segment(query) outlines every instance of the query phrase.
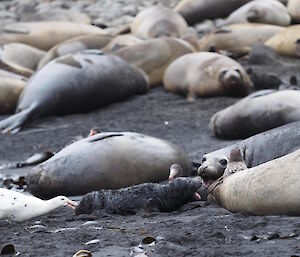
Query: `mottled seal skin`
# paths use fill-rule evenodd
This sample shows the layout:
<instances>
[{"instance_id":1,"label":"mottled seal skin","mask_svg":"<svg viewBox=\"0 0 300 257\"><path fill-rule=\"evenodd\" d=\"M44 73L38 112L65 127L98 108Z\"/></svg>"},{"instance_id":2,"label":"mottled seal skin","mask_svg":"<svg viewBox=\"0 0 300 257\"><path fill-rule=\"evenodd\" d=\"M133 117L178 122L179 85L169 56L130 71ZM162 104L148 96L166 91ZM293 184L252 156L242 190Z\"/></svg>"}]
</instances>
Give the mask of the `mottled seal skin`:
<instances>
[{"instance_id":1,"label":"mottled seal skin","mask_svg":"<svg viewBox=\"0 0 300 257\"><path fill-rule=\"evenodd\" d=\"M164 140L137 133L129 132L109 132L107 133L99 133L95 135L81 140L69 145L56 154L50 159L34 168L27 176L28 190L39 197L48 198L63 192L67 195L81 195L95 190L106 189L117 189L147 182L160 182L168 179L169 173L169 167L174 163L178 163L182 168L185 176L191 175L192 169L192 165L188 157L176 146Z\"/></svg>"},{"instance_id":2,"label":"mottled seal skin","mask_svg":"<svg viewBox=\"0 0 300 257\"><path fill-rule=\"evenodd\" d=\"M16 133L30 120L51 115L63 115L73 113L84 113L115 102L123 100L135 94L139 94L146 93L148 88L147 79L143 72L137 68L132 66L117 56L107 55L103 55L102 52L96 50L90 51L86 51L64 56L56 59L49 63L35 74L28 82L19 100L15 114L0 122L0 128L3 132Z\"/></svg>"},{"instance_id":3,"label":"mottled seal skin","mask_svg":"<svg viewBox=\"0 0 300 257\"><path fill-rule=\"evenodd\" d=\"M155 211L168 212L174 211L191 201L195 201L195 194L202 185L202 180L198 177L193 178L177 178L170 183L165 184L147 183L142 184L126 188L115 190L103 190L90 193L84 196L75 210L75 214L95 214L103 212L103 211L114 214L134 214L139 210L143 209L148 211L155 210Z\"/></svg>"},{"instance_id":4,"label":"mottled seal skin","mask_svg":"<svg viewBox=\"0 0 300 257\"><path fill-rule=\"evenodd\" d=\"M289 123L300 120L300 91L288 90L277 91L267 90L262 92L261 96L259 91L241 100L229 107L214 114L210 121L210 128L214 135L220 138L235 139L243 139L261 132Z\"/></svg>"},{"instance_id":5,"label":"mottled seal skin","mask_svg":"<svg viewBox=\"0 0 300 257\"><path fill-rule=\"evenodd\" d=\"M209 19L209 20L218 18L222 18L226 17L236 9L243 5L247 3L252 0L209 0L183 0L173 9L180 13L188 23L190 25Z\"/></svg>"},{"instance_id":6,"label":"mottled seal skin","mask_svg":"<svg viewBox=\"0 0 300 257\"><path fill-rule=\"evenodd\" d=\"M250 168L285 155L290 153L300 148L300 122L293 122L253 136L237 143L229 146L204 155L202 158L202 163L198 170L198 174L202 177L205 182L212 182L222 176L227 166L232 149L238 148L247 167Z\"/></svg>"},{"instance_id":7,"label":"mottled seal skin","mask_svg":"<svg viewBox=\"0 0 300 257\"><path fill-rule=\"evenodd\" d=\"M141 11L134 19L130 27L131 29L131 33L137 36L147 39L147 38L168 37L180 37L184 35L188 32L188 27L186 22L181 15L177 13L171 9L163 6L154 6Z\"/></svg>"},{"instance_id":8,"label":"mottled seal skin","mask_svg":"<svg viewBox=\"0 0 300 257\"><path fill-rule=\"evenodd\" d=\"M292 153L275 160L270 161L261 165L245 170L240 171L227 177L213 189L213 195L219 205L233 212L245 212L256 215L300 215L300 178L299 174L300 160L300 149Z\"/></svg>"}]
</instances>

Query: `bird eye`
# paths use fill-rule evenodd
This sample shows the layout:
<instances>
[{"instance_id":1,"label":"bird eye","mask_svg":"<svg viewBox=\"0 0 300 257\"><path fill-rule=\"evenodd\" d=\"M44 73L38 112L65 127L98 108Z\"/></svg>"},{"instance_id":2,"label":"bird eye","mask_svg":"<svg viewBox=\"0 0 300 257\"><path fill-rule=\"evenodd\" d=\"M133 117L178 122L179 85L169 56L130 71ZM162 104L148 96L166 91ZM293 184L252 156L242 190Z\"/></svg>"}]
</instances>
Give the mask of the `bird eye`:
<instances>
[{"instance_id":1,"label":"bird eye","mask_svg":"<svg viewBox=\"0 0 300 257\"><path fill-rule=\"evenodd\" d=\"M226 159L222 159L221 158L220 163L222 166L226 166L227 164L227 160Z\"/></svg>"},{"instance_id":2,"label":"bird eye","mask_svg":"<svg viewBox=\"0 0 300 257\"><path fill-rule=\"evenodd\" d=\"M202 163L206 161L206 157L203 157L202 159Z\"/></svg>"}]
</instances>

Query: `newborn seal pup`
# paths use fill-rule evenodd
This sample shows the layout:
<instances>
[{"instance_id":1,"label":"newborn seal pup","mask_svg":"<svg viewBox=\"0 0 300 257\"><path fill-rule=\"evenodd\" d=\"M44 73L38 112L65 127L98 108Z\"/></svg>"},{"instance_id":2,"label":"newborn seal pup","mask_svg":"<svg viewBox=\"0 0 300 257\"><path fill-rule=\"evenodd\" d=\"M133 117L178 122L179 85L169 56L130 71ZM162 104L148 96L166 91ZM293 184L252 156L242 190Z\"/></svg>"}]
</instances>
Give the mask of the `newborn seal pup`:
<instances>
[{"instance_id":1,"label":"newborn seal pup","mask_svg":"<svg viewBox=\"0 0 300 257\"><path fill-rule=\"evenodd\" d=\"M94 214L101 213L101 211L106 211L107 213L127 215L128 214L135 214L138 210L143 209L150 211L154 211L169 212L174 211L189 202L197 200L194 196L202 185L202 181L199 177L191 178L185 178L181 177L174 179L171 183L165 184L147 183L116 190L102 190L89 193L84 196L78 205L75 210L76 215L81 214Z\"/></svg>"}]
</instances>

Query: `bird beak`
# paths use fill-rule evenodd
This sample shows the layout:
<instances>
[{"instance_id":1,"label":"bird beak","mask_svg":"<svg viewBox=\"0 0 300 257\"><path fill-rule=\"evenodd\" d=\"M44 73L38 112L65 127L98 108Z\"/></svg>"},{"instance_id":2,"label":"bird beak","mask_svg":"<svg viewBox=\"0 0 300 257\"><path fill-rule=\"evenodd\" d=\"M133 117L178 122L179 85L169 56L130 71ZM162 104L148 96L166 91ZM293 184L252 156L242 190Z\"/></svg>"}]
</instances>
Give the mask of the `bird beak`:
<instances>
[{"instance_id":1,"label":"bird beak","mask_svg":"<svg viewBox=\"0 0 300 257\"><path fill-rule=\"evenodd\" d=\"M77 207L78 203L74 201L68 199L67 202L67 206L73 209L74 211L76 207Z\"/></svg>"}]
</instances>

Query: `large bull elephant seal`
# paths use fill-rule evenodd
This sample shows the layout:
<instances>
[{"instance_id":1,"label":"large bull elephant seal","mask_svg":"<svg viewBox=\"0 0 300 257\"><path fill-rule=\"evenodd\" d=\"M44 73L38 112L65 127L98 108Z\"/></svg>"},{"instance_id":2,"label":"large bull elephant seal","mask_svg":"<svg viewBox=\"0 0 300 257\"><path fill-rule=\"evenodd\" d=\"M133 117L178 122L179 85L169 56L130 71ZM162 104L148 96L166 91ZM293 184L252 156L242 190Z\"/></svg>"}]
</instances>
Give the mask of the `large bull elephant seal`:
<instances>
[{"instance_id":1,"label":"large bull elephant seal","mask_svg":"<svg viewBox=\"0 0 300 257\"><path fill-rule=\"evenodd\" d=\"M282 156L290 153L300 148L300 121L281 126L258 134L237 143L210 153L203 155L201 165L198 170L198 175L201 176L205 183L210 184L215 180L222 176L228 164L231 151L236 148L240 150L243 159L247 167L250 168Z\"/></svg>"},{"instance_id":2,"label":"large bull elephant seal","mask_svg":"<svg viewBox=\"0 0 300 257\"><path fill-rule=\"evenodd\" d=\"M192 171L192 166L190 161L186 155L174 145L166 141L145 135L130 132L110 133L100 133L82 140L76 142L64 148L53 157L38 166L27 176L28 188L30 192L41 197L48 197L59 194L62 192L67 195L75 195L84 194L94 190L119 188L147 182L159 182L168 179L170 165L177 162L183 169L185 176L190 175Z\"/></svg>"},{"instance_id":3,"label":"large bull elephant seal","mask_svg":"<svg viewBox=\"0 0 300 257\"><path fill-rule=\"evenodd\" d=\"M180 39L172 38L159 38L157 39L150 39L146 41L132 46L126 47L114 52L114 54L120 57L143 70L149 77L150 86L156 86L161 84L164 73L169 64L181 56L195 51L191 45L185 41Z\"/></svg>"},{"instance_id":4,"label":"large bull elephant seal","mask_svg":"<svg viewBox=\"0 0 300 257\"><path fill-rule=\"evenodd\" d=\"M236 9L243 5L247 3L252 0L194 0L182 0L174 9L182 15L188 23L190 25L209 19L209 20L218 18L222 18L226 17Z\"/></svg>"},{"instance_id":5,"label":"large bull elephant seal","mask_svg":"<svg viewBox=\"0 0 300 257\"><path fill-rule=\"evenodd\" d=\"M73 38L58 44L51 48L43 58L39 61L38 65L38 69L42 68L43 66L52 60L58 57L68 54L75 53L82 50L91 49L100 49L102 48L109 43L112 37L108 35L83 35L85 36L81 36Z\"/></svg>"},{"instance_id":6,"label":"large bull elephant seal","mask_svg":"<svg viewBox=\"0 0 300 257\"><path fill-rule=\"evenodd\" d=\"M251 95L226 108L226 109L220 111L213 115L210 122L210 128L215 135L221 138L236 139L245 138L270 129L289 123L300 120L300 91L293 90L273 91L267 90L266 94L258 95L254 93L256 95Z\"/></svg>"},{"instance_id":7,"label":"large bull elephant seal","mask_svg":"<svg viewBox=\"0 0 300 257\"><path fill-rule=\"evenodd\" d=\"M154 6L144 10L137 15L132 22L131 27L131 33L137 36L144 38L154 38L166 36L167 37L180 37L184 35L188 32L188 27L186 22L181 15L170 9L166 7L162 6Z\"/></svg>"},{"instance_id":8,"label":"large bull elephant seal","mask_svg":"<svg viewBox=\"0 0 300 257\"><path fill-rule=\"evenodd\" d=\"M299 174L300 160L300 149L292 153L275 160L273 160L250 169L240 171L227 177L212 189L213 195L217 202L223 207L233 212L245 212L256 215L300 215L300 178Z\"/></svg>"},{"instance_id":9,"label":"large bull elephant seal","mask_svg":"<svg viewBox=\"0 0 300 257\"><path fill-rule=\"evenodd\" d=\"M198 97L205 97L225 95L238 96L242 96L247 95L248 91L251 89L252 85L249 77L241 65L232 59L223 55L217 53L203 52L195 53L187 54L179 58L169 65L164 75L163 82L166 90L175 93L187 94L188 99L192 100Z\"/></svg>"},{"instance_id":10,"label":"large bull elephant seal","mask_svg":"<svg viewBox=\"0 0 300 257\"><path fill-rule=\"evenodd\" d=\"M293 22L298 23L300 22L300 1L298 0L289 0L287 6L288 11L291 16L291 17L293 21Z\"/></svg>"},{"instance_id":11,"label":"large bull elephant seal","mask_svg":"<svg viewBox=\"0 0 300 257\"><path fill-rule=\"evenodd\" d=\"M106 32L98 27L82 23L66 22L21 22L19 23L10 24L3 26L0 30L0 45L7 43L24 43L43 50L48 50L55 45L61 42L77 36L83 35L100 34L106 34Z\"/></svg>"},{"instance_id":12,"label":"large bull elephant seal","mask_svg":"<svg viewBox=\"0 0 300 257\"><path fill-rule=\"evenodd\" d=\"M10 133L16 133L30 120L51 115L63 115L71 113L80 113L87 112L112 103L123 100L135 94L147 93L147 79L145 74L139 69L131 65L117 56L107 55L103 55L102 52L95 50L87 50L71 55L67 55L56 59L49 63L35 74L28 82L24 91L19 100L15 114L0 122L0 129Z\"/></svg>"}]
</instances>

